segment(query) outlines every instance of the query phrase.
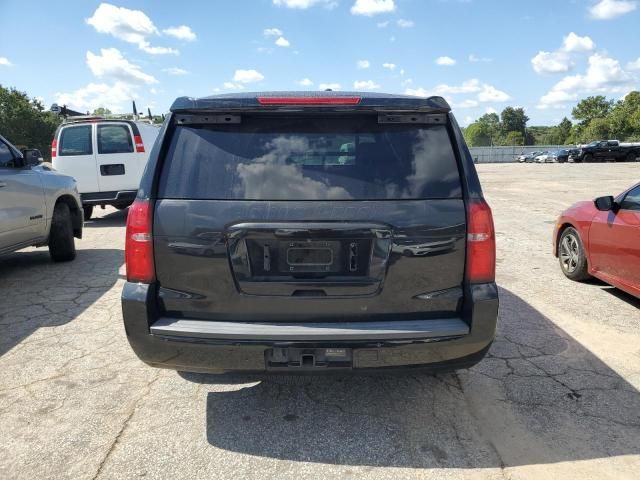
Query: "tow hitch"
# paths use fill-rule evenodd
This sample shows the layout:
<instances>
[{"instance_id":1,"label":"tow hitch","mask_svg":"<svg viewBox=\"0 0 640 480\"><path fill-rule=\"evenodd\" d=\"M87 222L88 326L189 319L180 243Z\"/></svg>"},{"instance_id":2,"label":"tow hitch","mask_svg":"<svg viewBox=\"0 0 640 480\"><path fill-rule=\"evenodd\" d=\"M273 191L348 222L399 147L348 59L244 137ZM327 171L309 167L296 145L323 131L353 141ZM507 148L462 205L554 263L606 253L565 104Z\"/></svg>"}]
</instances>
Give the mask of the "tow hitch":
<instances>
[{"instance_id":1,"label":"tow hitch","mask_svg":"<svg viewBox=\"0 0 640 480\"><path fill-rule=\"evenodd\" d=\"M352 354L351 349L345 348L306 348L279 347L270 349L265 352L266 370L319 370L352 369Z\"/></svg>"}]
</instances>

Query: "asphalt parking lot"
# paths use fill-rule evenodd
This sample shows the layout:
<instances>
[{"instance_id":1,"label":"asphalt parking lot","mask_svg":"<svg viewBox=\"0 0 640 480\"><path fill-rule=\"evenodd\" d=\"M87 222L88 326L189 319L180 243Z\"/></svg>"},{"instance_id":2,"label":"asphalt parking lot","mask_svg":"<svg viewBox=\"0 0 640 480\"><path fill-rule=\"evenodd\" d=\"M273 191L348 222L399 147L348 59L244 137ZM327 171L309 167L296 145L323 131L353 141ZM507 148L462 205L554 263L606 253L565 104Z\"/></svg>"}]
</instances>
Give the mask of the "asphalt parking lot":
<instances>
[{"instance_id":1,"label":"asphalt parking lot","mask_svg":"<svg viewBox=\"0 0 640 480\"><path fill-rule=\"evenodd\" d=\"M29 249L0 259L0 479L174 478L524 478L637 479L640 466L640 301L601 283L576 284L565 279L550 252L550 239L557 213L575 201L619 192L640 178L639 164L479 165L484 191L494 211L498 242L498 283L501 288L500 330L488 358L474 368L450 374L385 377L325 377L298 384L187 374L153 369L142 364L129 348L122 326L119 297L122 283L117 274L123 260L123 238L126 213L110 209L97 211L97 218L87 223L76 261L66 264L52 264L46 249Z\"/></svg>"}]
</instances>

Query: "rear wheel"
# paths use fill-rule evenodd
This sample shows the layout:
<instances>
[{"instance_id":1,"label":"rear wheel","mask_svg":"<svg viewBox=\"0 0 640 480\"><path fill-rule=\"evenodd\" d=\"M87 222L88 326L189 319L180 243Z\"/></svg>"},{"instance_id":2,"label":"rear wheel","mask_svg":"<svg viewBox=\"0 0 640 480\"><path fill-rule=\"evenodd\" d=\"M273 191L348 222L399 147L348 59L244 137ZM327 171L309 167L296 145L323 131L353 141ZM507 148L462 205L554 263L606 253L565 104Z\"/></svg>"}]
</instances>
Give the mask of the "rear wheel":
<instances>
[{"instance_id":1,"label":"rear wheel","mask_svg":"<svg viewBox=\"0 0 640 480\"><path fill-rule=\"evenodd\" d=\"M585 163L589 163L593 161L593 155L591 154L586 154L584 157L584 161Z\"/></svg>"},{"instance_id":2,"label":"rear wheel","mask_svg":"<svg viewBox=\"0 0 640 480\"><path fill-rule=\"evenodd\" d=\"M92 205L86 205L84 206L83 207L84 215L84 219L85 221L90 219L93 213L94 206Z\"/></svg>"},{"instance_id":3,"label":"rear wheel","mask_svg":"<svg viewBox=\"0 0 640 480\"><path fill-rule=\"evenodd\" d=\"M626 159L627 162L634 162L636 159L636 155L633 153L631 152L627 154Z\"/></svg>"},{"instance_id":4,"label":"rear wheel","mask_svg":"<svg viewBox=\"0 0 640 480\"><path fill-rule=\"evenodd\" d=\"M558 256L561 268L566 277L576 281L582 281L590 278L585 251L578 233L572 226L563 231L560 238L558 248Z\"/></svg>"},{"instance_id":5,"label":"rear wheel","mask_svg":"<svg viewBox=\"0 0 640 480\"><path fill-rule=\"evenodd\" d=\"M49 237L49 250L51 258L56 262L60 262L73 260L76 254L71 213L67 204L63 203L59 203L55 205L52 221L51 229Z\"/></svg>"}]
</instances>

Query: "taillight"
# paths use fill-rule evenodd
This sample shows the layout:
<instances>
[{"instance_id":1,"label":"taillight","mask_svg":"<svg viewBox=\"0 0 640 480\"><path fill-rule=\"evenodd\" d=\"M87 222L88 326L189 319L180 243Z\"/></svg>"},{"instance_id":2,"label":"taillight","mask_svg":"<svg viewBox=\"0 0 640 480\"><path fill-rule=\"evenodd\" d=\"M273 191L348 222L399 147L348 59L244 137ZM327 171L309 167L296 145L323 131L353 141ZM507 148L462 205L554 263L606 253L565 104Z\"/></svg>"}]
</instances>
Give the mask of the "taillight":
<instances>
[{"instance_id":1,"label":"taillight","mask_svg":"<svg viewBox=\"0 0 640 480\"><path fill-rule=\"evenodd\" d=\"M483 200L473 200L468 204L467 211L468 222L467 235L467 252L466 275L467 279L472 283L486 283L495 281L495 266L496 262L495 235L492 213L488 204Z\"/></svg>"},{"instance_id":2,"label":"taillight","mask_svg":"<svg viewBox=\"0 0 640 480\"><path fill-rule=\"evenodd\" d=\"M345 96L323 97L318 97L306 96L304 97L257 97L258 103L261 105L358 105L362 98L358 96Z\"/></svg>"},{"instance_id":3,"label":"taillight","mask_svg":"<svg viewBox=\"0 0 640 480\"><path fill-rule=\"evenodd\" d=\"M137 153L144 153L145 151L143 141L140 135L135 135L134 137L134 141Z\"/></svg>"},{"instance_id":4,"label":"taillight","mask_svg":"<svg viewBox=\"0 0 640 480\"><path fill-rule=\"evenodd\" d=\"M129 209L126 228L125 257L127 279L129 282L152 283L155 279L155 272L153 256L152 229L152 209L149 200L136 200Z\"/></svg>"},{"instance_id":5,"label":"taillight","mask_svg":"<svg viewBox=\"0 0 640 480\"><path fill-rule=\"evenodd\" d=\"M57 155L57 141L55 138L52 140L51 147L51 155L52 159L56 157Z\"/></svg>"}]
</instances>

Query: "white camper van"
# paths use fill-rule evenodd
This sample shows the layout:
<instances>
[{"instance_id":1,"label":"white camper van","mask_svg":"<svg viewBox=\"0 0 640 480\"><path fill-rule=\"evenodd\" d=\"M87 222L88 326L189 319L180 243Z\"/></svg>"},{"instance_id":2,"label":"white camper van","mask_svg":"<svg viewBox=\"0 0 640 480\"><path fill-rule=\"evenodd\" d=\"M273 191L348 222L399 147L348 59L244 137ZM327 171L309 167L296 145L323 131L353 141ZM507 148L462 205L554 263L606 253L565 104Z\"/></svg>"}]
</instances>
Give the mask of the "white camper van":
<instances>
[{"instance_id":1,"label":"white camper van","mask_svg":"<svg viewBox=\"0 0 640 480\"><path fill-rule=\"evenodd\" d=\"M110 205L123 210L133 202L152 147L159 132L159 125L153 125L140 121L109 119L98 117L86 117L68 121L59 126L55 133L51 148L53 166L57 171L75 178L82 200L85 220L90 218L96 205Z\"/></svg>"}]
</instances>

